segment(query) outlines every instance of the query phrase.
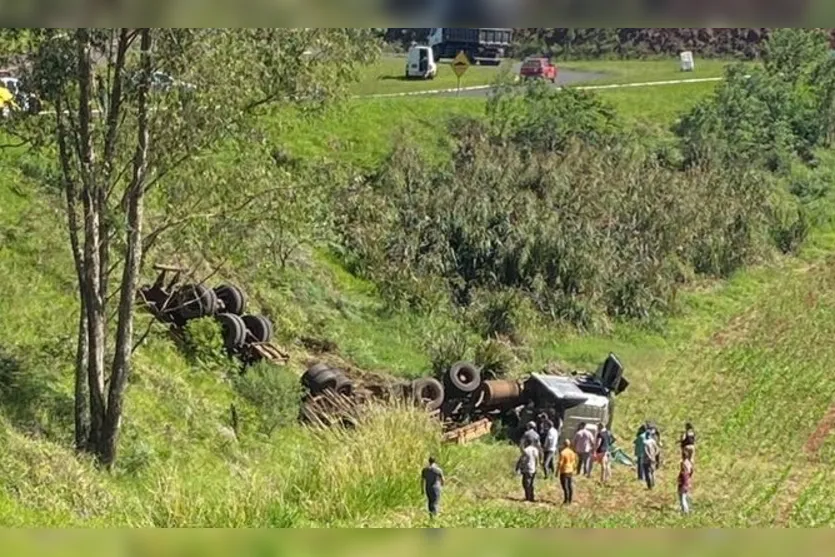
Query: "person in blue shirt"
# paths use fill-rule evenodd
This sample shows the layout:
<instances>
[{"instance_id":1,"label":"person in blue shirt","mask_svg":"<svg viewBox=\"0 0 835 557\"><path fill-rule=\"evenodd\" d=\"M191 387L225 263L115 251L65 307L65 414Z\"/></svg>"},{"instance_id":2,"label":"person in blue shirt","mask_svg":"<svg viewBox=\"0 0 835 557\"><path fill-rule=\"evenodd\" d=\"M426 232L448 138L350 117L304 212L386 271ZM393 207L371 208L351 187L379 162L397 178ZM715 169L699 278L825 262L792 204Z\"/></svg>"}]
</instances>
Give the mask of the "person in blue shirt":
<instances>
[{"instance_id":1,"label":"person in blue shirt","mask_svg":"<svg viewBox=\"0 0 835 557\"><path fill-rule=\"evenodd\" d=\"M634 441L634 452L636 461L638 480L643 482L644 478L643 456L644 452L644 442L646 429L645 425L641 425L636 434Z\"/></svg>"}]
</instances>

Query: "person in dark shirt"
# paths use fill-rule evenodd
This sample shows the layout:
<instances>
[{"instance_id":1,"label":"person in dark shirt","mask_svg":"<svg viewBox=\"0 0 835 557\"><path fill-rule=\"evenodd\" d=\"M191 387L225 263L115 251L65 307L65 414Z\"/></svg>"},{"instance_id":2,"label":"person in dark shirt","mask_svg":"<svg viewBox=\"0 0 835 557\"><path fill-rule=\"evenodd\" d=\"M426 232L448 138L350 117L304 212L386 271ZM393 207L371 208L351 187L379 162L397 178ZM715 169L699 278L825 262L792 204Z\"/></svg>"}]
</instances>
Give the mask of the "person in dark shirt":
<instances>
[{"instance_id":1,"label":"person in dark shirt","mask_svg":"<svg viewBox=\"0 0 835 557\"><path fill-rule=\"evenodd\" d=\"M442 469L437 465L434 457L428 458L428 466L423 469L421 474L422 484L427 499L429 515L434 518L438 512L438 507L441 495L441 490L444 484L444 475Z\"/></svg>"},{"instance_id":2,"label":"person in dark shirt","mask_svg":"<svg viewBox=\"0 0 835 557\"><path fill-rule=\"evenodd\" d=\"M680 446L682 451L689 450L690 459L692 462L695 453L696 435L692 424L688 422L685 425L685 430L680 441Z\"/></svg>"},{"instance_id":3,"label":"person in dark shirt","mask_svg":"<svg viewBox=\"0 0 835 557\"><path fill-rule=\"evenodd\" d=\"M595 458L601 465L601 482L606 484L611 477L611 469L610 452L614 439L610 431L606 427L602 422L596 438Z\"/></svg>"}]
</instances>

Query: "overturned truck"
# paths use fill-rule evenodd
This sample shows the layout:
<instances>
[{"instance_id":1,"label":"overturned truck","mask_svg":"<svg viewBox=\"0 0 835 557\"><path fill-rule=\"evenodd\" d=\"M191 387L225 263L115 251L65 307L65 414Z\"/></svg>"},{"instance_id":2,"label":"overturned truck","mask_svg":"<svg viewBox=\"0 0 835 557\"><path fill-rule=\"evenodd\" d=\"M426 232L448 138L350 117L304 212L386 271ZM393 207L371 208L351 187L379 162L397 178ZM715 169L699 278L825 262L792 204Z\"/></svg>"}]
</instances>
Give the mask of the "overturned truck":
<instances>
[{"instance_id":1,"label":"overturned truck","mask_svg":"<svg viewBox=\"0 0 835 557\"><path fill-rule=\"evenodd\" d=\"M469 362L457 362L439 379L427 377L411 381L353 381L340 369L317 363L308 368L302 377L305 393L301 414L302 421L325 426L340 425L350 427L355 425L365 403L376 400L405 401L421 406L441 420L447 440L462 443L491 432L515 441L519 439L526 423L544 414L563 423L562 436L572 435L579 423L584 422L593 427L602 423L611 428L614 415L614 401L628 386L623 367L615 354L610 353L595 373L576 372L554 373L546 371L534 373L523 379L506 379L486 378L478 367Z\"/></svg>"}]
</instances>

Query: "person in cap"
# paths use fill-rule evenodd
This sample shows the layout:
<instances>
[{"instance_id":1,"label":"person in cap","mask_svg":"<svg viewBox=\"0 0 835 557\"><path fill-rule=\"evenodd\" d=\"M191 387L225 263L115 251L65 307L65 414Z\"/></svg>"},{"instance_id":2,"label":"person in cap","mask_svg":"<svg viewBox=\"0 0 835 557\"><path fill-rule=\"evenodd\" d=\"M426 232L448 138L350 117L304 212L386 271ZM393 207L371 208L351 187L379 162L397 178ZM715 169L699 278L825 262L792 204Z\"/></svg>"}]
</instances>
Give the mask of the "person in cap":
<instances>
[{"instance_id":1,"label":"person in cap","mask_svg":"<svg viewBox=\"0 0 835 557\"><path fill-rule=\"evenodd\" d=\"M523 435L520 444L520 446L523 450L527 445L532 444L539 450L540 445L541 447L539 433L537 431L536 423L533 421L531 421L526 424L526 429Z\"/></svg>"}]
</instances>

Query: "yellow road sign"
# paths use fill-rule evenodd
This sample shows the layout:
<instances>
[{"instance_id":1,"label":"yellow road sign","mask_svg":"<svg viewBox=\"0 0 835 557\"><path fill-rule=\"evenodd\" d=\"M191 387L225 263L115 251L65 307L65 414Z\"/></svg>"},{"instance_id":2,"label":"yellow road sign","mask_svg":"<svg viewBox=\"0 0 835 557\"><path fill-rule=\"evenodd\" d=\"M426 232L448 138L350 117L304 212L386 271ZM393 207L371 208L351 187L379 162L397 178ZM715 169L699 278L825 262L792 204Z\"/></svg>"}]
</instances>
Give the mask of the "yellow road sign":
<instances>
[{"instance_id":1,"label":"yellow road sign","mask_svg":"<svg viewBox=\"0 0 835 557\"><path fill-rule=\"evenodd\" d=\"M466 54L461 50L455 58L452 63L452 67L454 72L459 78L466 72L470 65L470 62Z\"/></svg>"}]
</instances>

